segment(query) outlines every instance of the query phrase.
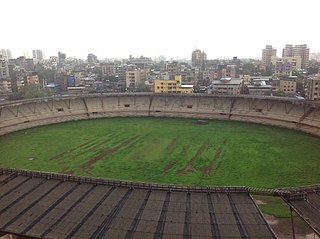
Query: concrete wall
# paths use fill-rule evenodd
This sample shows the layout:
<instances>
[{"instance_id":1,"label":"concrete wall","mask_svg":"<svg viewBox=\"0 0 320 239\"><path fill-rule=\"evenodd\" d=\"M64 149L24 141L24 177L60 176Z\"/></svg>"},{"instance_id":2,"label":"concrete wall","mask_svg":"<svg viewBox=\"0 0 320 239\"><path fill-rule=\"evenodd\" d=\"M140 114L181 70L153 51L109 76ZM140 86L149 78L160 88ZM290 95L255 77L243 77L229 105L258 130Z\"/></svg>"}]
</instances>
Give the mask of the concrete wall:
<instances>
[{"instance_id":1,"label":"concrete wall","mask_svg":"<svg viewBox=\"0 0 320 239\"><path fill-rule=\"evenodd\" d=\"M193 94L189 95L173 94L141 94L115 94L95 95L48 98L29 100L4 103L0 104L0 135L27 128L66 121L104 117L129 116L181 117L194 118L217 119L243 121L280 126L299 130L320 136L320 102L309 101L285 98L269 97L235 96L222 96Z\"/></svg>"}]
</instances>

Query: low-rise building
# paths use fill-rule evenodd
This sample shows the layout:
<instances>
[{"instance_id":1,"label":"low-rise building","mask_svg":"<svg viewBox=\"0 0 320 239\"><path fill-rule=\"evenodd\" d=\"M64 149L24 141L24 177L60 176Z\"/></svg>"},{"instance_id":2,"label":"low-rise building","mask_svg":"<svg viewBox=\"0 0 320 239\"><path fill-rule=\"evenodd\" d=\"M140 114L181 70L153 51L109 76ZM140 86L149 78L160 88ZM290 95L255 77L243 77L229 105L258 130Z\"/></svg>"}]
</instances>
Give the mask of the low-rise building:
<instances>
[{"instance_id":1,"label":"low-rise building","mask_svg":"<svg viewBox=\"0 0 320 239\"><path fill-rule=\"evenodd\" d=\"M238 95L242 93L243 85L243 79L235 78L236 79L228 78L222 78L219 80L214 80L208 88L207 92L210 94L219 94L234 95Z\"/></svg>"},{"instance_id":2,"label":"low-rise building","mask_svg":"<svg viewBox=\"0 0 320 239\"><path fill-rule=\"evenodd\" d=\"M247 91L249 95L266 95L270 96L272 93L272 86L263 81L259 82L254 82L253 84L247 85L246 84Z\"/></svg>"},{"instance_id":3,"label":"low-rise building","mask_svg":"<svg viewBox=\"0 0 320 239\"><path fill-rule=\"evenodd\" d=\"M296 93L296 87L297 83L295 78L289 78L285 79L280 79L279 84L279 90L280 92L284 92L287 95L295 95Z\"/></svg>"},{"instance_id":4,"label":"low-rise building","mask_svg":"<svg viewBox=\"0 0 320 239\"><path fill-rule=\"evenodd\" d=\"M26 83L29 84L34 84L38 85L40 83L38 75L37 75L29 74L31 75L27 75L26 78Z\"/></svg>"},{"instance_id":5,"label":"low-rise building","mask_svg":"<svg viewBox=\"0 0 320 239\"><path fill-rule=\"evenodd\" d=\"M269 97L272 93L272 86L270 82L272 77L264 76L256 76L244 75L240 77L243 79L244 90L243 92L244 94L255 95L269 95Z\"/></svg>"},{"instance_id":6,"label":"low-rise building","mask_svg":"<svg viewBox=\"0 0 320 239\"><path fill-rule=\"evenodd\" d=\"M184 84L183 85L181 76L179 75L180 76L175 76L175 78L174 80L164 79L159 79L154 81L154 92L157 93L192 93L193 91L193 85L189 84Z\"/></svg>"},{"instance_id":7,"label":"low-rise building","mask_svg":"<svg viewBox=\"0 0 320 239\"><path fill-rule=\"evenodd\" d=\"M12 92L11 83L11 81L9 80L0 80L0 95L5 95Z\"/></svg>"},{"instance_id":8,"label":"low-rise building","mask_svg":"<svg viewBox=\"0 0 320 239\"><path fill-rule=\"evenodd\" d=\"M109 76L114 76L116 74L117 66L114 62L109 62L111 63L102 63L101 66L102 73L102 77Z\"/></svg>"}]
</instances>

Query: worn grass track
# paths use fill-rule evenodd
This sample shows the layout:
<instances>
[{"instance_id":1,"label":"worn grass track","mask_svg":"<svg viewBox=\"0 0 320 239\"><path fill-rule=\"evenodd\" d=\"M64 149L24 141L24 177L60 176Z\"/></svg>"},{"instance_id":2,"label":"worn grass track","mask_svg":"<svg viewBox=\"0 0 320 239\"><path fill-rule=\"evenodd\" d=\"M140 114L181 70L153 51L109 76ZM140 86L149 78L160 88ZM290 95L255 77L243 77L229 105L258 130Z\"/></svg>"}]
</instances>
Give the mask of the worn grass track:
<instances>
[{"instance_id":1,"label":"worn grass track","mask_svg":"<svg viewBox=\"0 0 320 239\"><path fill-rule=\"evenodd\" d=\"M305 185L309 184L320 183L320 138L291 130L268 126L237 122L207 120L207 124L198 124L196 119L156 118L110 118L62 123L34 128L17 132L0 137L0 166L68 173L147 182L201 185L241 185L270 188Z\"/></svg>"}]
</instances>

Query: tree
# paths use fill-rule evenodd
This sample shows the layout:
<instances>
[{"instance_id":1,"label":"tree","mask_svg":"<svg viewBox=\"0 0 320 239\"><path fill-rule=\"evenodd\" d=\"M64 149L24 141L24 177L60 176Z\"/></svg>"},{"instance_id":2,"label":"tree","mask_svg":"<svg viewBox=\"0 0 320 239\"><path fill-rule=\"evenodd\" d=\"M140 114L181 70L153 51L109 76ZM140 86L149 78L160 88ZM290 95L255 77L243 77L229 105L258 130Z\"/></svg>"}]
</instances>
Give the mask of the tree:
<instances>
[{"instance_id":1,"label":"tree","mask_svg":"<svg viewBox=\"0 0 320 239\"><path fill-rule=\"evenodd\" d=\"M45 97L49 95L49 93L47 90L43 89L40 88L39 85L33 84L28 84L30 85L26 85L20 88L18 92L15 92L9 95L9 100L16 100L23 99L34 98Z\"/></svg>"},{"instance_id":2,"label":"tree","mask_svg":"<svg viewBox=\"0 0 320 239\"><path fill-rule=\"evenodd\" d=\"M50 82L53 82L54 80L55 75L56 71L52 69L45 68L41 66L37 66L36 70L38 75L40 79L46 79Z\"/></svg>"},{"instance_id":3,"label":"tree","mask_svg":"<svg viewBox=\"0 0 320 239\"><path fill-rule=\"evenodd\" d=\"M136 85L135 90L137 92L150 92L150 89L147 85L146 86L144 82L140 82L140 83Z\"/></svg>"}]
</instances>

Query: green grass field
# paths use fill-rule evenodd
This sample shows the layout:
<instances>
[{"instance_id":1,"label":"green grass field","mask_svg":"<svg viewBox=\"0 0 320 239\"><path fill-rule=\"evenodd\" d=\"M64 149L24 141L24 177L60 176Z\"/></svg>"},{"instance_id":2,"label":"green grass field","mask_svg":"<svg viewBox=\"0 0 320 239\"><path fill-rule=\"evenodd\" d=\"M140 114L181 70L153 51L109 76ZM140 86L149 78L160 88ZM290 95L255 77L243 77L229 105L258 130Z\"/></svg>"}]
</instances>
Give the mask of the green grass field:
<instances>
[{"instance_id":1,"label":"green grass field","mask_svg":"<svg viewBox=\"0 0 320 239\"><path fill-rule=\"evenodd\" d=\"M152 118L111 118L62 123L25 130L0 137L0 166L46 171L58 172L146 182L199 185L240 185L269 188L306 185L320 183L320 138L291 130L261 125L237 122L206 120L207 124L202 124L194 119Z\"/></svg>"}]
</instances>

